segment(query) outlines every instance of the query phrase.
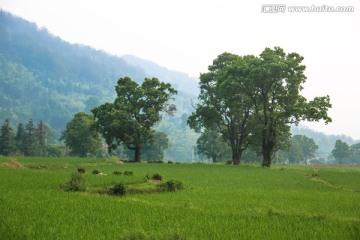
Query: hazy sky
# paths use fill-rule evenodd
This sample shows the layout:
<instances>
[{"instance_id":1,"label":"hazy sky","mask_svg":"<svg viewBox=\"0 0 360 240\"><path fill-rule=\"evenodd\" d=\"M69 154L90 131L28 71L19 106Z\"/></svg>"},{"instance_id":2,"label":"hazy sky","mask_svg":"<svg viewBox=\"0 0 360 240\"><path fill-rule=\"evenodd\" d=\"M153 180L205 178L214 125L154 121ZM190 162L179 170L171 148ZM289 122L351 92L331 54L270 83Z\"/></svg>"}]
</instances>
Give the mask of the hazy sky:
<instances>
[{"instance_id":1,"label":"hazy sky","mask_svg":"<svg viewBox=\"0 0 360 240\"><path fill-rule=\"evenodd\" d=\"M360 27L360 1L341 1L297 0L280 2L264 0L235 1L221 0L212 1L180 0L75 0L0 0L0 8L47 28L52 33L69 42L85 44L118 55L130 54L153 61L170 69L185 72L192 76L198 77L200 72L206 72L213 59L225 51L240 55L251 54L258 55L266 47L280 46L287 52L296 52L305 57L304 63L307 67L306 74L308 78L303 94L309 98L329 94L334 107L328 112L333 119L333 123L326 125L322 123L306 124L314 129L330 134L345 134L357 139L360 139ZM332 7L343 6L354 6L354 12L290 12L288 6L324 6ZM284 13L263 13L270 10L268 3L287 4Z\"/></svg>"}]
</instances>

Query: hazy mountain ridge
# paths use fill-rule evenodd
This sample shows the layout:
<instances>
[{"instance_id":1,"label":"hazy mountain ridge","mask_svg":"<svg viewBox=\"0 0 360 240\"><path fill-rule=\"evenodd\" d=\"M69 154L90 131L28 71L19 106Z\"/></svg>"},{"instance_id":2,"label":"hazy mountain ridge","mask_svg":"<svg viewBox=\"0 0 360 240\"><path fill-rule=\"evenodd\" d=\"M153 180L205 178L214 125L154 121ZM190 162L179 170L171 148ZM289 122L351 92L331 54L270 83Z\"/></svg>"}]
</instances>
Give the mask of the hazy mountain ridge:
<instances>
[{"instance_id":1,"label":"hazy mountain ridge","mask_svg":"<svg viewBox=\"0 0 360 240\"><path fill-rule=\"evenodd\" d=\"M292 135L305 135L310 138L314 139L315 143L319 146L319 148L317 152L318 157L321 157L326 159L331 153L334 148L337 139L345 142L350 145L360 142L356 140L355 140L348 136L344 135L329 135L322 132L318 132L312 129L311 129L304 125L301 124L297 126L292 126L291 131Z\"/></svg>"},{"instance_id":2,"label":"hazy mountain ridge","mask_svg":"<svg viewBox=\"0 0 360 240\"><path fill-rule=\"evenodd\" d=\"M158 76L156 77L170 83L175 87L180 90L187 93L197 96L199 93L198 79L190 77L186 74L181 72L173 71L159 65L151 61L142 59L131 55L125 55L121 57L130 65L137 67L139 67L145 71L149 77L154 76Z\"/></svg>"}]
</instances>

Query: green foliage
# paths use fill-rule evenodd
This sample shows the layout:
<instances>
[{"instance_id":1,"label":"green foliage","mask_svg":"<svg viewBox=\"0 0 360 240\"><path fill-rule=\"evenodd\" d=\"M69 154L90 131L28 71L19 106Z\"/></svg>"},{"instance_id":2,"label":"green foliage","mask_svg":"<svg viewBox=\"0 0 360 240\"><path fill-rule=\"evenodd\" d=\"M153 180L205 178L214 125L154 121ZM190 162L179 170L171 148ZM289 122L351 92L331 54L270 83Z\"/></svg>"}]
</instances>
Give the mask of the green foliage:
<instances>
[{"instance_id":1,"label":"green foliage","mask_svg":"<svg viewBox=\"0 0 360 240\"><path fill-rule=\"evenodd\" d=\"M242 150L250 144L261 152L263 159L262 166L270 167L273 157L278 150L287 148L290 135L290 123L297 124L302 120L315 121L324 120L326 124L332 120L327 114L327 110L331 107L329 96L317 97L308 102L300 93L307 78L304 74L305 66L301 64L303 57L296 53L287 54L279 46L273 49L267 48L257 57L252 55L242 56L226 53L220 55L209 68L209 73L202 74L200 78L201 93L199 97L200 103L195 111L189 118L188 122L191 127L198 131L203 127L214 129L222 133L223 137L231 142L234 156L234 143L239 148L238 152L241 157ZM252 138L246 139L247 135ZM229 131L236 128L236 131Z\"/></svg>"},{"instance_id":2,"label":"green foliage","mask_svg":"<svg viewBox=\"0 0 360 240\"><path fill-rule=\"evenodd\" d=\"M156 173L152 175L151 178L153 180L157 180L162 181L163 177L158 173Z\"/></svg>"},{"instance_id":3,"label":"green foliage","mask_svg":"<svg viewBox=\"0 0 360 240\"><path fill-rule=\"evenodd\" d=\"M347 143L340 140L337 140L335 144L335 146L332 152L332 154L335 159L336 163L341 164L349 163L349 159L351 155L350 148L348 144Z\"/></svg>"},{"instance_id":4,"label":"green foliage","mask_svg":"<svg viewBox=\"0 0 360 240\"><path fill-rule=\"evenodd\" d=\"M95 118L95 125L97 129L104 137L109 147L109 150L116 148L118 144L123 143L130 149L135 151L134 161L139 163L143 144L153 141L155 131L151 128L162 119L160 112L164 111L171 114L176 110L175 105L169 105L168 102L177 91L172 88L170 84L161 82L155 78L147 79L146 77L143 83L139 85L128 77L124 77L119 79L115 88L117 96L113 103L106 103L92 110Z\"/></svg>"},{"instance_id":5,"label":"green foliage","mask_svg":"<svg viewBox=\"0 0 360 240\"><path fill-rule=\"evenodd\" d=\"M86 171L86 169L82 167L78 167L77 170L79 173L85 173Z\"/></svg>"},{"instance_id":6,"label":"green foliage","mask_svg":"<svg viewBox=\"0 0 360 240\"><path fill-rule=\"evenodd\" d=\"M174 191L183 189L184 187L182 182L173 180L168 180L170 181L167 181L159 185L159 188L161 188L165 190L166 191Z\"/></svg>"},{"instance_id":7,"label":"green foliage","mask_svg":"<svg viewBox=\"0 0 360 240\"><path fill-rule=\"evenodd\" d=\"M70 181L63 186L63 188L65 191L82 192L86 190L85 178L84 178L83 174L77 171L77 172L72 173Z\"/></svg>"},{"instance_id":8,"label":"green foliage","mask_svg":"<svg viewBox=\"0 0 360 240\"><path fill-rule=\"evenodd\" d=\"M130 170L126 170L125 172L124 170L124 175L131 176L134 174L134 171Z\"/></svg>"},{"instance_id":9,"label":"green foliage","mask_svg":"<svg viewBox=\"0 0 360 240\"><path fill-rule=\"evenodd\" d=\"M126 187L123 183L119 183L115 185L112 190L114 191L112 192L116 195L122 196L126 195Z\"/></svg>"},{"instance_id":10,"label":"green foliage","mask_svg":"<svg viewBox=\"0 0 360 240\"><path fill-rule=\"evenodd\" d=\"M290 163L298 163L303 162L307 164L309 159L315 158L317 149L318 149L318 146L312 138L309 138L304 135L294 135L291 140L290 147L288 151L287 150L287 155Z\"/></svg>"},{"instance_id":11,"label":"green foliage","mask_svg":"<svg viewBox=\"0 0 360 240\"><path fill-rule=\"evenodd\" d=\"M96 175L101 173L99 170L95 169L92 171L93 172L91 173Z\"/></svg>"},{"instance_id":12,"label":"green foliage","mask_svg":"<svg viewBox=\"0 0 360 240\"><path fill-rule=\"evenodd\" d=\"M122 173L123 172L117 170L112 173L115 175L121 175Z\"/></svg>"},{"instance_id":13,"label":"green foliage","mask_svg":"<svg viewBox=\"0 0 360 240\"><path fill-rule=\"evenodd\" d=\"M250 133L250 125L249 123L251 116L250 112L252 105L242 89L238 87L238 81L237 76L230 75L232 66L237 65L241 59L239 56L228 53L223 53L214 60L212 65L208 67L209 72L200 75L200 86L201 92L199 96L200 103L196 105L196 109L188 119L189 126L199 133L203 127L211 130L216 131L221 134L226 143L231 147L233 163L239 165L242 153L248 146L247 138Z\"/></svg>"},{"instance_id":14,"label":"green foliage","mask_svg":"<svg viewBox=\"0 0 360 240\"><path fill-rule=\"evenodd\" d=\"M218 132L212 130L206 129L200 136L197 141L197 147L196 145L197 154L203 155L209 158L211 158L214 163L217 162L223 161L230 158L231 149L223 140L222 136L220 136Z\"/></svg>"},{"instance_id":15,"label":"green foliage","mask_svg":"<svg viewBox=\"0 0 360 240\"><path fill-rule=\"evenodd\" d=\"M96 131L92 129L94 123L93 116L82 112L81 112L74 115L73 119L69 122L68 122L66 126L66 130L62 133L62 137L61 139L65 141L66 146L68 146L71 150L71 155L81 157L94 156L99 148L100 143L101 143L99 135Z\"/></svg>"},{"instance_id":16,"label":"green foliage","mask_svg":"<svg viewBox=\"0 0 360 240\"><path fill-rule=\"evenodd\" d=\"M10 123L8 119L6 119L3 124L0 131L0 155L4 155L6 156L13 155L15 152L15 135L12 128L11 129Z\"/></svg>"}]
</instances>

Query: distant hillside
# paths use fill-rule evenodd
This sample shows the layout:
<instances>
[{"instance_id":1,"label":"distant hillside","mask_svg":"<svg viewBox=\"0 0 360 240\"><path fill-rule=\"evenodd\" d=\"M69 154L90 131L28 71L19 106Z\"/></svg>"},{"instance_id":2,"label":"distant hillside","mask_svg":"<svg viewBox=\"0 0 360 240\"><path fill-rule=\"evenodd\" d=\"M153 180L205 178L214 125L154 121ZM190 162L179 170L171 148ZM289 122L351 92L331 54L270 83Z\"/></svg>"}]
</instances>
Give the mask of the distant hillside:
<instances>
[{"instance_id":1,"label":"distant hillside","mask_svg":"<svg viewBox=\"0 0 360 240\"><path fill-rule=\"evenodd\" d=\"M328 135L321 132L318 132L307 127L303 125L298 125L300 126L292 126L292 127L291 131L293 135L305 135L310 138L314 139L315 143L319 146L317 153L318 156L326 159L331 153L334 148L336 140L341 140L348 143L350 145L354 144L357 142L350 137L343 135Z\"/></svg>"},{"instance_id":2,"label":"distant hillside","mask_svg":"<svg viewBox=\"0 0 360 240\"><path fill-rule=\"evenodd\" d=\"M35 121L43 120L48 125L55 130L58 136L65 128L67 122L79 111L89 112L93 107L107 101L112 101L115 96L114 87L119 77L128 76L140 83L146 77L156 77L163 81L169 82L177 88L179 92L175 100L178 110L175 117L167 117L158 127L169 134L170 142L170 149L167 155L173 159L178 156L186 160L191 160L191 151L198 136L186 128L186 118L192 110L192 101L197 99L196 93L197 85L196 79L189 78L186 74L180 73L163 68L154 63L130 56L120 58L84 45L70 44L57 37L52 35L45 29L40 29L34 24L3 11L0 12L0 121L1 123L8 118L14 126L21 122L27 122L30 117ZM177 138L181 133L181 139Z\"/></svg>"},{"instance_id":3,"label":"distant hillside","mask_svg":"<svg viewBox=\"0 0 360 240\"><path fill-rule=\"evenodd\" d=\"M52 127L63 130L64 124L74 112L87 110L93 106L87 106L97 98L100 103L114 98L114 87L118 78L125 76L129 76L140 83L146 77L156 77L171 84L179 90L180 108L185 109L191 107L191 101L181 102L181 100L197 97L197 79L189 78L185 73L180 73L163 68L152 62L128 55L122 58L79 44L70 44L57 37L52 35L45 29L40 29L34 24L0 10L0 79L0 106L3 119L7 117L23 120L31 117L46 120ZM61 115L56 114L56 120L50 117L49 112L55 111Z\"/></svg>"},{"instance_id":4,"label":"distant hillside","mask_svg":"<svg viewBox=\"0 0 360 240\"><path fill-rule=\"evenodd\" d=\"M172 71L160 66L153 62L146 60L130 55L126 55L121 57L129 64L136 67L139 67L145 71L148 76L153 76L155 75L162 80L170 83L178 89L186 93L192 94L196 96L199 94L198 79L189 77L187 74L179 72Z\"/></svg>"}]
</instances>

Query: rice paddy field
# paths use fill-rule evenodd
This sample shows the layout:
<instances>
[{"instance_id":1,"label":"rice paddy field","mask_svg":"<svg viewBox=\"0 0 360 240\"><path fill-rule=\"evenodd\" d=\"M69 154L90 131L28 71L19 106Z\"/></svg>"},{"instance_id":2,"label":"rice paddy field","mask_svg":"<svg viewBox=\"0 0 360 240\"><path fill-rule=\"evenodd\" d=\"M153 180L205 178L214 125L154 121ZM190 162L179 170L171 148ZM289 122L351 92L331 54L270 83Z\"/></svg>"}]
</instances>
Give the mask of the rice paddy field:
<instances>
[{"instance_id":1,"label":"rice paddy field","mask_svg":"<svg viewBox=\"0 0 360 240\"><path fill-rule=\"evenodd\" d=\"M340 166L313 166L275 165L270 168L262 168L256 165L236 166L219 164L184 164L126 163L122 165L112 159L48 158L0 157L0 239L360 239L360 167ZM100 194L98 190L111 188L118 183L123 183L127 188L148 189L159 183L146 180L145 175L159 174L163 177L162 181L171 180L181 181L185 189L168 192L153 192L133 193L120 196ZM86 170L83 176L86 182L87 192L73 192L65 191L60 187L70 180L71 175L79 166ZM114 171L124 172L131 171L134 175L113 174ZM103 174L91 174L95 169Z\"/></svg>"}]
</instances>

